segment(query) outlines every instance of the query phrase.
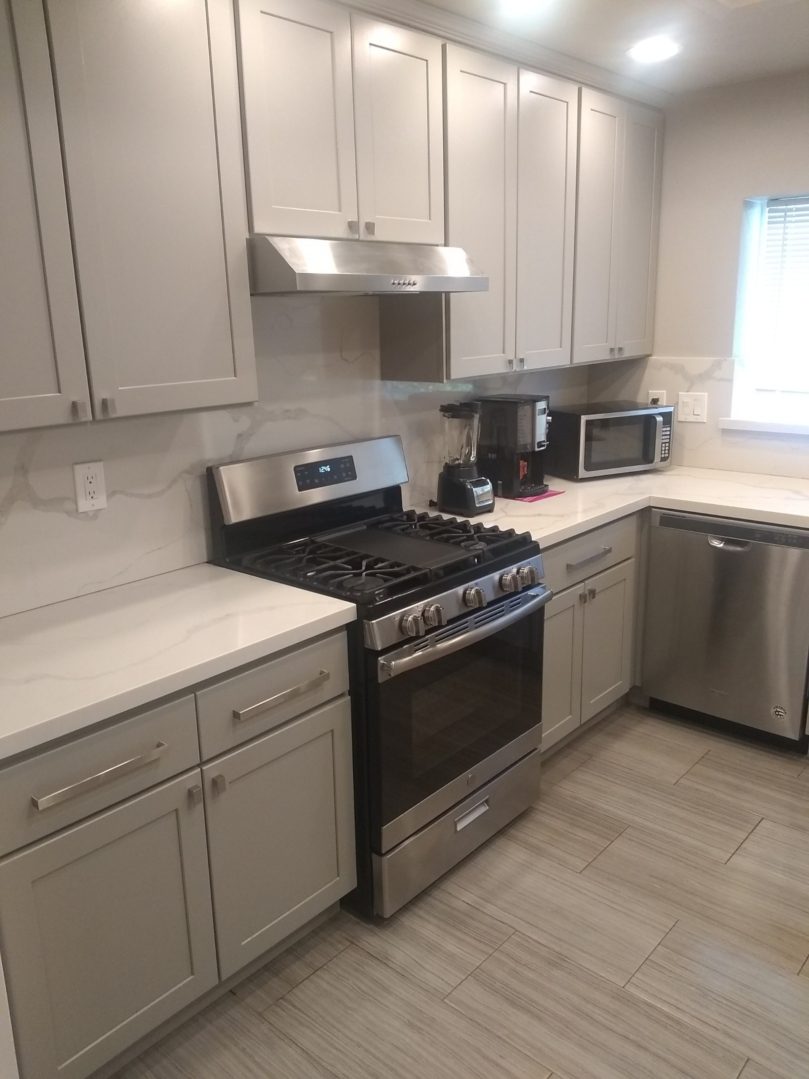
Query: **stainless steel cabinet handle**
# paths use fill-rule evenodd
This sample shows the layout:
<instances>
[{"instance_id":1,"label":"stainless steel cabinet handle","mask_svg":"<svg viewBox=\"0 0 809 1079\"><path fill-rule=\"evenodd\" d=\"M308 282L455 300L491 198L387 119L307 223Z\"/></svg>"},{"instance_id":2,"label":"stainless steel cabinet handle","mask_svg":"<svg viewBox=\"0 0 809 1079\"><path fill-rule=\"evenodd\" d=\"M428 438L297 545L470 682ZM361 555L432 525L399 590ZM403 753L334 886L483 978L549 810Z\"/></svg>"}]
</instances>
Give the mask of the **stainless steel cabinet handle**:
<instances>
[{"instance_id":1,"label":"stainless steel cabinet handle","mask_svg":"<svg viewBox=\"0 0 809 1079\"><path fill-rule=\"evenodd\" d=\"M454 821L456 832L459 832L471 824L490 809L488 798L482 801L458 817Z\"/></svg>"},{"instance_id":2,"label":"stainless steel cabinet handle","mask_svg":"<svg viewBox=\"0 0 809 1079\"><path fill-rule=\"evenodd\" d=\"M366 233L371 236L375 235L375 221L365 221L364 226Z\"/></svg>"},{"instance_id":3,"label":"stainless steel cabinet handle","mask_svg":"<svg viewBox=\"0 0 809 1079\"><path fill-rule=\"evenodd\" d=\"M582 605L587 603L587 592L581 592L578 597L579 601Z\"/></svg>"},{"instance_id":4,"label":"stainless steel cabinet handle","mask_svg":"<svg viewBox=\"0 0 809 1079\"><path fill-rule=\"evenodd\" d=\"M223 774L218 774L212 777L212 787L215 794L220 795L224 793L227 789L228 784L227 777Z\"/></svg>"},{"instance_id":5,"label":"stainless steel cabinet handle","mask_svg":"<svg viewBox=\"0 0 809 1079\"><path fill-rule=\"evenodd\" d=\"M624 347L618 347L617 352L619 356L623 356L624 354Z\"/></svg>"},{"instance_id":6,"label":"stainless steel cabinet handle","mask_svg":"<svg viewBox=\"0 0 809 1079\"><path fill-rule=\"evenodd\" d=\"M292 687L244 709L240 710L233 709L232 715L234 722L245 722L264 712L276 707L290 700L320 687L329 680L331 673L327 670L321 669L316 677L308 681Z\"/></svg>"},{"instance_id":7,"label":"stainless steel cabinet handle","mask_svg":"<svg viewBox=\"0 0 809 1079\"><path fill-rule=\"evenodd\" d=\"M31 801L35 809L41 812L74 798L94 790L120 777L133 772L159 759L168 749L167 743L159 742L152 750L122 762L59 790L42 796L32 796Z\"/></svg>"},{"instance_id":8,"label":"stainless steel cabinet handle","mask_svg":"<svg viewBox=\"0 0 809 1079\"><path fill-rule=\"evenodd\" d=\"M568 571L573 571L593 562L601 559L605 557L613 551L613 546L603 546L599 551L575 562L569 562L565 565Z\"/></svg>"},{"instance_id":9,"label":"stainless steel cabinet handle","mask_svg":"<svg viewBox=\"0 0 809 1079\"><path fill-rule=\"evenodd\" d=\"M515 361L513 358L511 358L507 360L507 367L512 370L514 369Z\"/></svg>"},{"instance_id":10,"label":"stainless steel cabinet handle","mask_svg":"<svg viewBox=\"0 0 809 1079\"><path fill-rule=\"evenodd\" d=\"M587 591L587 595L589 600L594 600L597 595L597 589L590 587Z\"/></svg>"},{"instance_id":11,"label":"stainless steel cabinet handle","mask_svg":"<svg viewBox=\"0 0 809 1079\"><path fill-rule=\"evenodd\" d=\"M193 806L199 805L202 801L203 797L203 790L201 784L196 784L188 789L188 795L189 803Z\"/></svg>"},{"instance_id":12,"label":"stainless steel cabinet handle","mask_svg":"<svg viewBox=\"0 0 809 1079\"><path fill-rule=\"evenodd\" d=\"M103 397L101 400L101 405L102 413L107 416L114 416L116 413L116 408L115 399L111 397Z\"/></svg>"},{"instance_id":13,"label":"stainless steel cabinet handle","mask_svg":"<svg viewBox=\"0 0 809 1079\"><path fill-rule=\"evenodd\" d=\"M518 364L521 369L525 369L525 358L521 356L518 360Z\"/></svg>"},{"instance_id":14,"label":"stainless steel cabinet handle","mask_svg":"<svg viewBox=\"0 0 809 1079\"><path fill-rule=\"evenodd\" d=\"M614 347L610 347L609 350L609 355L613 357L616 353L616 348Z\"/></svg>"},{"instance_id":15,"label":"stainless steel cabinet handle","mask_svg":"<svg viewBox=\"0 0 809 1079\"><path fill-rule=\"evenodd\" d=\"M80 400L71 400L71 419L75 421L83 421L87 416L87 406L85 402Z\"/></svg>"},{"instance_id":16,"label":"stainless steel cabinet handle","mask_svg":"<svg viewBox=\"0 0 809 1079\"><path fill-rule=\"evenodd\" d=\"M351 219L347 221L347 226L350 233L354 234L358 234L359 230L359 221L357 220Z\"/></svg>"}]
</instances>

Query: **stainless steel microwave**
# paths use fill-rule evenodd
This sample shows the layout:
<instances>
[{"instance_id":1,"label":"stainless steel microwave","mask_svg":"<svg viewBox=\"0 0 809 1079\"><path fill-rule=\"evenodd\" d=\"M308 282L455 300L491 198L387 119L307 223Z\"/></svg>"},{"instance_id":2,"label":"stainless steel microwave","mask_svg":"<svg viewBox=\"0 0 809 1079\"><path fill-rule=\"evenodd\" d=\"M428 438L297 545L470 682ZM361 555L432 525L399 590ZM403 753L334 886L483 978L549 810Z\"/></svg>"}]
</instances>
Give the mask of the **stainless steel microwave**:
<instances>
[{"instance_id":1,"label":"stainless steel microwave","mask_svg":"<svg viewBox=\"0 0 809 1079\"><path fill-rule=\"evenodd\" d=\"M549 474L568 479L580 480L638 472L664 467L670 464L674 406L646 406L629 400L553 408L546 460L546 470Z\"/></svg>"}]
</instances>

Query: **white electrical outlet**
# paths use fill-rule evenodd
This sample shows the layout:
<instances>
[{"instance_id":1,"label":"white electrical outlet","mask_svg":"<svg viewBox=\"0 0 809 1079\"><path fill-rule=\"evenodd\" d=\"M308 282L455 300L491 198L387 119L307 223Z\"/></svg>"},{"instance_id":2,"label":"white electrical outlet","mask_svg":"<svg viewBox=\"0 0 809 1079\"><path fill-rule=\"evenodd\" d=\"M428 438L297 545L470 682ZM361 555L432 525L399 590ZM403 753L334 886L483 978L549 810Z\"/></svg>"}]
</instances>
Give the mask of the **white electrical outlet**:
<instances>
[{"instance_id":1,"label":"white electrical outlet","mask_svg":"<svg viewBox=\"0 0 809 1079\"><path fill-rule=\"evenodd\" d=\"M104 476L103 461L74 464L74 479L77 508L78 512L91 512L106 508L107 502Z\"/></svg>"},{"instance_id":2,"label":"white electrical outlet","mask_svg":"<svg viewBox=\"0 0 809 1079\"><path fill-rule=\"evenodd\" d=\"M707 423L707 393L688 393L680 392L677 414L677 418L680 422Z\"/></svg>"},{"instance_id":3,"label":"white electrical outlet","mask_svg":"<svg viewBox=\"0 0 809 1079\"><path fill-rule=\"evenodd\" d=\"M647 399L649 405L661 406L666 404L666 390L653 390L651 389L647 391Z\"/></svg>"}]
</instances>

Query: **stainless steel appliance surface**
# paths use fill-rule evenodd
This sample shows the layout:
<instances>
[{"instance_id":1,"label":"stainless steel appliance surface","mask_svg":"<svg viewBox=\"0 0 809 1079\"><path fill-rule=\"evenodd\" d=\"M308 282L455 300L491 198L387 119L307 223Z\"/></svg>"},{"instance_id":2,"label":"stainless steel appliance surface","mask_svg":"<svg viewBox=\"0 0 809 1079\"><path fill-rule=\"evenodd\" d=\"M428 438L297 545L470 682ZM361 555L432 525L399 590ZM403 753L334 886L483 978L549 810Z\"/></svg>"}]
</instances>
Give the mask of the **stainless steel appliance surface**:
<instances>
[{"instance_id":1,"label":"stainless steel appliance surface","mask_svg":"<svg viewBox=\"0 0 809 1079\"><path fill-rule=\"evenodd\" d=\"M227 567L344 598L357 604L357 621L349 630L357 819L358 888L351 901L363 913L387 917L529 805L538 794L544 607L553 595L542 583L543 567L539 545L527 534L444 516L403 510L401 487L408 475L400 439L391 437L274 455L208 469L214 561Z\"/></svg>"},{"instance_id":2,"label":"stainless steel appliance surface","mask_svg":"<svg viewBox=\"0 0 809 1079\"><path fill-rule=\"evenodd\" d=\"M552 409L553 433L547 450L546 469L551 475L574 480L584 480L661 468L671 464L674 406L650 406L631 401L591 402L590 404Z\"/></svg>"},{"instance_id":3,"label":"stainless steel appliance surface","mask_svg":"<svg viewBox=\"0 0 809 1079\"><path fill-rule=\"evenodd\" d=\"M809 656L809 531L726 519L654 510L652 520L643 681L643 691L654 699L779 736L806 747L807 667Z\"/></svg>"},{"instance_id":4,"label":"stainless steel appliance surface","mask_svg":"<svg viewBox=\"0 0 809 1079\"><path fill-rule=\"evenodd\" d=\"M255 234L248 239L248 248L251 291L254 295L285 293L339 293L404 294L488 291L489 278L477 271L464 250L457 247L351 239L325 239Z\"/></svg>"}]
</instances>

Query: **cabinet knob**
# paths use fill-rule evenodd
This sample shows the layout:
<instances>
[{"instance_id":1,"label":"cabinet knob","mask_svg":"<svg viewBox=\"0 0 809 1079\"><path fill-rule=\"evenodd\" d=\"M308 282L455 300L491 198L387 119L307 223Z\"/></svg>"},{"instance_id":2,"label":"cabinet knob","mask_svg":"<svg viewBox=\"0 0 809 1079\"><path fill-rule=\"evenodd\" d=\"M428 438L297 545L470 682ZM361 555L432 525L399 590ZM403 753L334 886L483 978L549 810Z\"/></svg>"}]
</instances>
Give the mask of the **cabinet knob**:
<instances>
[{"instance_id":1,"label":"cabinet knob","mask_svg":"<svg viewBox=\"0 0 809 1079\"><path fill-rule=\"evenodd\" d=\"M87 407L85 402L80 400L71 400L71 419L75 421L81 421L85 419L87 414Z\"/></svg>"},{"instance_id":2,"label":"cabinet knob","mask_svg":"<svg viewBox=\"0 0 809 1079\"><path fill-rule=\"evenodd\" d=\"M590 600L595 599L597 594L597 590L591 587L587 589L587 595Z\"/></svg>"},{"instance_id":3,"label":"cabinet knob","mask_svg":"<svg viewBox=\"0 0 809 1079\"><path fill-rule=\"evenodd\" d=\"M616 355L616 348L614 347L610 347L609 350L609 354L611 357Z\"/></svg>"},{"instance_id":4,"label":"cabinet knob","mask_svg":"<svg viewBox=\"0 0 809 1079\"><path fill-rule=\"evenodd\" d=\"M116 408L115 399L111 397L103 397L101 400L101 406L102 414L109 417L116 415Z\"/></svg>"},{"instance_id":5,"label":"cabinet knob","mask_svg":"<svg viewBox=\"0 0 809 1079\"><path fill-rule=\"evenodd\" d=\"M188 797L189 803L193 806L199 805L202 801L203 797L203 791L200 784L196 784L188 789Z\"/></svg>"},{"instance_id":6,"label":"cabinet knob","mask_svg":"<svg viewBox=\"0 0 809 1079\"><path fill-rule=\"evenodd\" d=\"M226 776L223 774L218 774L212 777L212 789L215 794L220 795L224 793L227 789L228 784Z\"/></svg>"},{"instance_id":7,"label":"cabinet knob","mask_svg":"<svg viewBox=\"0 0 809 1079\"><path fill-rule=\"evenodd\" d=\"M619 356L623 356L624 354L624 347L618 347L617 351Z\"/></svg>"},{"instance_id":8,"label":"cabinet knob","mask_svg":"<svg viewBox=\"0 0 809 1079\"><path fill-rule=\"evenodd\" d=\"M525 358L521 356L518 360L518 364L521 369L525 369Z\"/></svg>"},{"instance_id":9,"label":"cabinet knob","mask_svg":"<svg viewBox=\"0 0 809 1079\"><path fill-rule=\"evenodd\" d=\"M586 604L587 602L587 592L583 592L579 594L579 600L580 604Z\"/></svg>"},{"instance_id":10,"label":"cabinet knob","mask_svg":"<svg viewBox=\"0 0 809 1079\"><path fill-rule=\"evenodd\" d=\"M508 359L507 362L507 366L510 370L514 370L515 363L514 359Z\"/></svg>"},{"instance_id":11,"label":"cabinet knob","mask_svg":"<svg viewBox=\"0 0 809 1079\"><path fill-rule=\"evenodd\" d=\"M371 236L375 235L375 221L365 221L364 226L366 233Z\"/></svg>"},{"instance_id":12,"label":"cabinet knob","mask_svg":"<svg viewBox=\"0 0 809 1079\"><path fill-rule=\"evenodd\" d=\"M359 233L359 221L357 220L351 219L347 221L347 227L349 232L355 235Z\"/></svg>"}]
</instances>

